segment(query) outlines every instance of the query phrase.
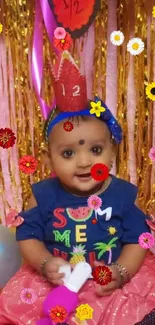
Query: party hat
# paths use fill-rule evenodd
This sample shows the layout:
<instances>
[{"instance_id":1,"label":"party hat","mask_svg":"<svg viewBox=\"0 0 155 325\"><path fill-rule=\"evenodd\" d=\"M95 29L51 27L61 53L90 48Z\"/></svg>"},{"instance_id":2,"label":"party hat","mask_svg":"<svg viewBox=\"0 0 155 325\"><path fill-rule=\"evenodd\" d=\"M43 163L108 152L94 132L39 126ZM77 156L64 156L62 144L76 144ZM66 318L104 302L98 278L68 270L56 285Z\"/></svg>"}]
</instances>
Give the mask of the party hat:
<instances>
[{"instance_id":1,"label":"party hat","mask_svg":"<svg viewBox=\"0 0 155 325\"><path fill-rule=\"evenodd\" d=\"M74 112L78 111L83 110L87 107L88 103L87 96L87 91L86 80L85 76L81 73L79 68L75 62L71 55L68 51L64 51L61 56L59 64L55 70L54 67L51 67L52 77L53 81L53 85L55 96L56 102L60 112Z\"/></svg>"}]
</instances>

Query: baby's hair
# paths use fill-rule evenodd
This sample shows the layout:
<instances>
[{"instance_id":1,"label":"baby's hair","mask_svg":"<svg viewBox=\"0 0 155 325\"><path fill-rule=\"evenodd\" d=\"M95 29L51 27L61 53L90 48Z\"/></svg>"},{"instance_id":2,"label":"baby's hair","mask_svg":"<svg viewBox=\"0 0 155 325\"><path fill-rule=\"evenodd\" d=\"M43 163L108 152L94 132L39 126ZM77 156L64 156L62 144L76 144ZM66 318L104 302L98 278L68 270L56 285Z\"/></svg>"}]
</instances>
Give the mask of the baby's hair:
<instances>
[{"instance_id":1,"label":"baby's hair","mask_svg":"<svg viewBox=\"0 0 155 325\"><path fill-rule=\"evenodd\" d=\"M44 136L46 142L48 142L48 137L47 133L48 127L50 123L60 112L59 108L58 107L57 105L49 114L46 121L45 120L43 132ZM68 121L74 122L75 120L79 126L80 119L81 120L85 121L90 117L86 115L79 116L81 115L77 116L70 117L69 116ZM113 136L112 135L111 133L111 138L112 144L113 142L116 146L116 143ZM90 103L88 100L88 106L86 106L90 109L91 105L90 107Z\"/></svg>"},{"instance_id":2,"label":"baby's hair","mask_svg":"<svg viewBox=\"0 0 155 325\"><path fill-rule=\"evenodd\" d=\"M47 141L47 133L48 127L50 123L60 112L58 106L56 106L49 114L46 121L45 120L43 132L45 140ZM76 121L78 125L81 119L82 120L86 121L89 117L85 115L81 116L77 116L69 117L68 120L69 121L73 122ZM90 108L90 105L88 101L88 108Z\"/></svg>"}]
</instances>

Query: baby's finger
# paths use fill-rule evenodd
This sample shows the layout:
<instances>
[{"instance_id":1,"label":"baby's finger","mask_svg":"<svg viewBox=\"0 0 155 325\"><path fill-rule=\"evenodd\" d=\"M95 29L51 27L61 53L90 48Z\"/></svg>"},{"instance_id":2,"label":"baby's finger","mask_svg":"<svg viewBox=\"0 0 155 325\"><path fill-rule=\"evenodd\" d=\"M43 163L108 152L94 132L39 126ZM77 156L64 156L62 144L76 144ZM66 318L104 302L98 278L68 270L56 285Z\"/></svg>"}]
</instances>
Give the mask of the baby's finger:
<instances>
[{"instance_id":1,"label":"baby's finger","mask_svg":"<svg viewBox=\"0 0 155 325\"><path fill-rule=\"evenodd\" d=\"M108 293L116 289L117 288L116 281L113 281L109 284L104 286L100 285L97 284L96 287L96 293L103 296L104 295L110 294Z\"/></svg>"},{"instance_id":2,"label":"baby's finger","mask_svg":"<svg viewBox=\"0 0 155 325\"><path fill-rule=\"evenodd\" d=\"M64 277L66 275L63 273L51 272L47 272L47 276L49 280L50 279L54 281L58 281Z\"/></svg>"},{"instance_id":3,"label":"baby's finger","mask_svg":"<svg viewBox=\"0 0 155 325\"><path fill-rule=\"evenodd\" d=\"M63 280L50 280L49 278L49 282L53 284L55 286L63 285L64 284Z\"/></svg>"},{"instance_id":4,"label":"baby's finger","mask_svg":"<svg viewBox=\"0 0 155 325\"><path fill-rule=\"evenodd\" d=\"M59 266L55 264L51 265L52 264L48 265L47 263L46 268L46 272L51 273L56 272L54 273L58 272L59 268Z\"/></svg>"}]
</instances>

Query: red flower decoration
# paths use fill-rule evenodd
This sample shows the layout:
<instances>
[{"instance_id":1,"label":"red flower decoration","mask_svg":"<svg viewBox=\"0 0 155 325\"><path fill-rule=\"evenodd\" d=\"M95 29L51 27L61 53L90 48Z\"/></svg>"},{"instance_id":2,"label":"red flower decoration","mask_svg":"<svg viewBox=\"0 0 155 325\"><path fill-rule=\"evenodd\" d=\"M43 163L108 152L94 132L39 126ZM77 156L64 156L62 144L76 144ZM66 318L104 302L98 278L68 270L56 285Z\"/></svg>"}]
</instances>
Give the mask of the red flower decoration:
<instances>
[{"instance_id":1,"label":"red flower decoration","mask_svg":"<svg viewBox=\"0 0 155 325\"><path fill-rule=\"evenodd\" d=\"M0 145L3 149L4 148L8 149L9 147L13 147L13 146L15 143L16 138L15 135L11 129L7 128L3 129L2 127L0 130Z\"/></svg>"},{"instance_id":2,"label":"red flower decoration","mask_svg":"<svg viewBox=\"0 0 155 325\"><path fill-rule=\"evenodd\" d=\"M94 165L93 166L91 169L91 174L93 178L97 181L103 181L107 179L109 175L109 170L107 166L101 163L98 163Z\"/></svg>"},{"instance_id":3,"label":"red flower decoration","mask_svg":"<svg viewBox=\"0 0 155 325\"><path fill-rule=\"evenodd\" d=\"M72 125L74 124L69 121L66 121L63 125L64 130L68 132L72 131L74 126Z\"/></svg>"},{"instance_id":4,"label":"red flower decoration","mask_svg":"<svg viewBox=\"0 0 155 325\"><path fill-rule=\"evenodd\" d=\"M61 323L65 320L67 316L67 312L65 308L61 306L56 305L58 306L54 307L50 310L50 314L49 315L52 321L56 323Z\"/></svg>"},{"instance_id":5,"label":"red flower decoration","mask_svg":"<svg viewBox=\"0 0 155 325\"><path fill-rule=\"evenodd\" d=\"M95 218L92 219L92 224L97 224L97 219Z\"/></svg>"},{"instance_id":6,"label":"red flower decoration","mask_svg":"<svg viewBox=\"0 0 155 325\"><path fill-rule=\"evenodd\" d=\"M95 267L93 270L92 275L94 279L98 284L102 285L106 285L112 281L112 273L108 266L100 266L102 265Z\"/></svg>"},{"instance_id":7,"label":"red flower decoration","mask_svg":"<svg viewBox=\"0 0 155 325\"><path fill-rule=\"evenodd\" d=\"M36 171L38 163L36 159L32 156L31 156L26 155L22 157L19 161L19 168L23 173L28 174L32 174Z\"/></svg>"},{"instance_id":8,"label":"red flower decoration","mask_svg":"<svg viewBox=\"0 0 155 325\"><path fill-rule=\"evenodd\" d=\"M54 46L59 50L62 51L67 50L71 47L72 43L73 42L71 37L69 33L67 32L66 31L66 35L64 39L58 39L54 37L53 42Z\"/></svg>"}]
</instances>

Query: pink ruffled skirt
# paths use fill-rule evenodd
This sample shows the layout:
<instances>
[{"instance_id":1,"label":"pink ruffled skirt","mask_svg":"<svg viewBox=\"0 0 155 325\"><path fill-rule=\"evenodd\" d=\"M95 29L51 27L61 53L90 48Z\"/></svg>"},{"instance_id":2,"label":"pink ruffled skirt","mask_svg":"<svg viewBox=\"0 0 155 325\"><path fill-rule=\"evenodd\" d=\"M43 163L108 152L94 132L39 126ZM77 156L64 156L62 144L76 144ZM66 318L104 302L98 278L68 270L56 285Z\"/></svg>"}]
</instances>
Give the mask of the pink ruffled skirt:
<instances>
[{"instance_id":1,"label":"pink ruffled skirt","mask_svg":"<svg viewBox=\"0 0 155 325\"><path fill-rule=\"evenodd\" d=\"M95 293L95 283L90 279L83 287L79 294L79 305L88 303L94 310L92 320L81 321L80 325L133 325L143 319L145 315L155 308L155 257L148 254L143 265L139 271L128 284L125 285L123 289L119 289L109 296L105 297L97 297ZM43 302L51 288L50 284L31 268L27 266L23 266L7 284L0 295L0 325L36 325L36 321L42 317L42 306ZM75 313L73 313L67 322L70 325L79 325L79 323L75 317Z\"/></svg>"}]
</instances>

